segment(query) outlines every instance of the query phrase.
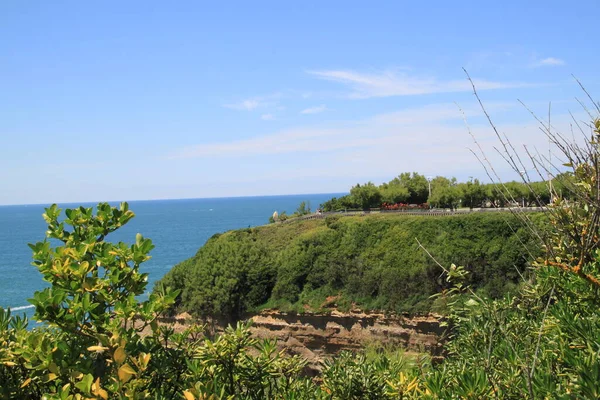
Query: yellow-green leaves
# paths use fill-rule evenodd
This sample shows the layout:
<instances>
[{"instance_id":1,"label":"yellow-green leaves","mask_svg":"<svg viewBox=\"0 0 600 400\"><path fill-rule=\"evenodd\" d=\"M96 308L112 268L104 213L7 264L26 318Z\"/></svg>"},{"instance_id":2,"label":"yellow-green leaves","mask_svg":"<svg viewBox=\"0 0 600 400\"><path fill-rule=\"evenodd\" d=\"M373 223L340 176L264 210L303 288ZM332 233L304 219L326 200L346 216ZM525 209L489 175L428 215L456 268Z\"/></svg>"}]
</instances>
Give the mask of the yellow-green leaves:
<instances>
[{"instance_id":1,"label":"yellow-green leaves","mask_svg":"<svg viewBox=\"0 0 600 400\"><path fill-rule=\"evenodd\" d=\"M51 372L43 376L42 381L46 383L47 383L56 379L57 379L58 376L54 373Z\"/></svg>"},{"instance_id":2,"label":"yellow-green leaves","mask_svg":"<svg viewBox=\"0 0 600 400\"><path fill-rule=\"evenodd\" d=\"M121 365L125 360L127 356L125 351L124 347L120 346L115 351L113 355L113 358L118 365Z\"/></svg>"},{"instance_id":3,"label":"yellow-green leaves","mask_svg":"<svg viewBox=\"0 0 600 400\"><path fill-rule=\"evenodd\" d=\"M119 380L123 383L127 383L136 373L136 371L128 364L123 364L118 370L118 374Z\"/></svg>"},{"instance_id":4,"label":"yellow-green leaves","mask_svg":"<svg viewBox=\"0 0 600 400\"><path fill-rule=\"evenodd\" d=\"M184 396L186 400L193 400L197 399L195 397L190 391L187 390L183 392Z\"/></svg>"},{"instance_id":5,"label":"yellow-green leaves","mask_svg":"<svg viewBox=\"0 0 600 400\"><path fill-rule=\"evenodd\" d=\"M105 390L101 388L100 380L99 376L91 387L91 392L96 396L98 396L105 400L109 399L108 398L108 392Z\"/></svg>"},{"instance_id":6,"label":"yellow-green leaves","mask_svg":"<svg viewBox=\"0 0 600 400\"><path fill-rule=\"evenodd\" d=\"M98 345L94 345L96 346L91 346L87 348L88 351L95 352L102 352L108 349L107 347L100 346Z\"/></svg>"},{"instance_id":7,"label":"yellow-green leaves","mask_svg":"<svg viewBox=\"0 0 600 400\"><path fill-rule=\"evenodd\" d=\"M45 209L45 213L42 215L44 219L48 224L52 224L57 219L60 214L62 210L58 208L57 204L53 204L49 207Z\"/></svg>"},{"instance_id":8,"label":"yellow-green leaves","mask_svg":"<svg viewBox=\"0 0 600 400\"><path fill-rule=\"evenodd\" d=\"M151 355L147 353L140 353L137 358L138 359L134 359L134 361L137 367L142 371L144 371L147 367L151 357Z\"/></svg>"}]
</instances>

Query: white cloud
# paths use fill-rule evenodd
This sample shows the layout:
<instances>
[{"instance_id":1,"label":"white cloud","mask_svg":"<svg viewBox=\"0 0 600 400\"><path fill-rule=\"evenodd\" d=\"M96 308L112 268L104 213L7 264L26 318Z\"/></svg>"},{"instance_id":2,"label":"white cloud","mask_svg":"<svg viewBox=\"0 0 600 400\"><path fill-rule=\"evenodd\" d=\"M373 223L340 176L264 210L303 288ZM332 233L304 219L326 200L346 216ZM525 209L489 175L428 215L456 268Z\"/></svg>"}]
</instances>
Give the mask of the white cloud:
<instances>
[{"instance_id":1,"label":"white cloud","mask_svg":"<svg viewBox=\"0 0 600 400\"><path fill-rule=\"evenodd\" d=\"M451 133L460 130L466 133L461 121L463 116L474 117L482 115L481 111L474 103L462 108L462 114L456 104L442 103L416 108L405 109L395 112L376 115L366 119L345 122L332 127L302 127L280 131L273 134L263 135L249 139L193 146L181 150L171 155L171 159L209 157L235 157L276 154L303 153L316 153L358 148L378 147L390 141L402 147L418 146L424 140L428 140L428 130L435 137L429 138L436 143L446 143L449 136L443 132ZM500 111L508 108L509 104L499 103L487 104L488 111ZM459 123L451 127L446 123L452 120Z\"/></svg>"},{"instance_id":2,"label":"white cloud","mask_svg":"<svg viewBox=\"0 0 600 400\"><path fill-rule=\"evenodd\" d=\"M323 103L323 105L312 107L305 109L301 111L301 114L315 114L320 113L326 110L327 110L326 104L325 106Z\"/></svg>"},{"instance_id":3,"label":"white cloud","mask_svg":"<svg viewBox=\"0 0 600 400\"><path fill-rule=\"evenodd\" d=\"M543 59L542 59L535 62L533 64L534 67L549 66L561 66L566 64L564 60L557 58L552 57L548 57Z\"/></svg>"},{"instance_id":4,"label":"white cloud","mask_svg":"<svg viewBox=\"0 0 600 400\"><path fill-rule=\"evenodd\" d=\"M279 102L275 101L281 97L281 93L276 93L265 96L255 97L246 99L236 103L232 103L223 105L224 107L236 110L248 111L252 111L258 109L262 109L272 107L277 107Z\"/></svg>"},{"instance_id":5,"label":"white cloud","mask_svg":"<svg viewBox=\"0 0 600 400\"><path fill-rule=\"evenodd\" d=\"M442 103L399 110L395 112L374 115L368 118L287 129L246 139L203 144L182 149L171 155L171 166L194 163L229 165L235 160L235 164L252 171L251 178L254 182L302 181L311 188L312 182L332 178L331 182L344 182L350 184L369 179L388 180L402 171L418 171L427 175L438 175L464 177L480 172L478 178L487 179L482 168L467 148L477 149L462 121L463 115L454 103ZM476 102L461 105L472 131L501 176L514 179L505 163L494 149L499 143ZM500 131L507 134L516 148L521 149L525 144L534 154L538 145L540 152L547 153L547 143L539 129L539 125L532 119L502 123L513 113L511 110L495 123ZM514 106L521 109L517 102L509 104L505 103L487 103L486 108L494 117ZM568 115L556 114L553 118L554 130L569 131ZM240 179L233 172L222 179Z\"/></svg>"},{"instance_id":6,"label":"white cloud","mask_svg":"<svg viewBox=\"0 0 600 400\"><path fill-rule=\"evenodd\" d=\"M454 120L461 120L465 118L475 117L483 115L480 107L473 103L466 106L458 105L454 103L440 103L436 104L431 104L416 108L410 108L388 113L375 115L369 120L379 124L398 125L412 125L429 122L440 122ZM514 107L514 103L489 102L485 105L488 112L499 112L507 110Z\"/></svg>"},{"instance_id":7,"label":"white cloud","mask_svg":"<svg viewBox=\"0 0 600 400\"><path fill-rule=\"evenodd\" d=\"M339 129L318 129L310 128L306 129L301 128L285 130L274 134L261 136L249 139L201 145L186 148L174 154L171 158L225 157L231 156L235 157L244 156L272 154L281 154L310 151L329 150L333 148L343 148L352 145L347 141L341 141L336 145L323 147L318 141L322 138L331 138L343 134L347 130Z\"/></svg>"},{"instance_id":8,"label":"white cloud","mask_svg":"<svg viewBox=\"0 0 600 400\"><path fill-rule=\"evenodd\" d=\"M256 109L261 104L258 100L254 99L248 99L238 103L232 104L228 104L224 105L224 107L233 109L238 110L243 110L250 111Z\"/></svg>"},{"instance_id":9,"label":"white cloud","mask_svg":"<svg viewBox=\"0 0 600 400\"><path fill-rule=\"evenodd\" d=\"M326 70L322 71L308 71L308 73L322 79L337 82L348 86L353 90L347 97L354 98L363 98L418 95L438 93L472 91L471 83L467 79L442 81L432 77L425 77L411 76L405 73L399 73L392 71L387 71L376 73L363 73L347 70ZM478 79L472 79L478 90L500 89L529 86L523 83L515 83L497 82Z\"/></svg>"},{"instance_id":10,"label":"white cloud","mask_svg":"<svg viewBox=\"0 0 600 400\"><path fill-rule=\"evenodd\" d=\"M274 120L275 118L273 114L263 114L262 116L261 114L261 119L264 120Z\"/></svg>"}]
</instances>

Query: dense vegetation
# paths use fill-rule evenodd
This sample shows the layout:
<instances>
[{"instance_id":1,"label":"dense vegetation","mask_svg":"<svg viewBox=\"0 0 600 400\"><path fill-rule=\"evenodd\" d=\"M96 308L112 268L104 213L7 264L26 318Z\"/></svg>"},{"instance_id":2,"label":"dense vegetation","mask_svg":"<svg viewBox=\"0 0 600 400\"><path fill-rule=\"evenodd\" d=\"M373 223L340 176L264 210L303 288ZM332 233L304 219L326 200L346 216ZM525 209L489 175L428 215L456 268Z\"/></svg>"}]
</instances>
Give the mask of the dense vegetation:
<instances>
[{"instance_id":1,"label":"dense vegetation","mask_svg":"<svg viewBox=\"0 0 600 400\"><path fill-rule=\"evenodd\" d=\"M459 263L470 271L469 283L484 295L496 297L510 291L525 271L529 255L528 250L537 251L529 234L510 213L475 213L471 214L434 218L430 217L376 214L367 217L351 216L329 216L325 219L301 221L239 230L213 236L194 257L174 267L159 284L182 291L178 301L179 308L198 316L227 317L233 320L260 307L276 307L280 309L319 310L326 302L327 296L336 296L335 303L342 308L354 303L361 308L405 312L429 312L432 305L431 295L448 286L439 278L440 268L419 247L417 239L444 264ZM544 215L535 215L534 220L539 221Z\"/></svg>"},{"instance_id":2,"label":"dense vegetation","mask_svg":"<svg viewBox=\"0 0 600 400\"><path fill-rule=\"evenodd\" d=\"M510 181L500 185L493 183L484 184L477 179L472 179L467 182L459 182L454 178L448 178L441 176L429 178L415 172L411 173L406 172L401 174L390 181L378 186L371 182L356 185L351 188L348 195L338 198L332 198L321 205L322 210L326 212L333 211L380 208L389 208L394 205L406 206L426 204L431 207L455 209L459 207L475 208L484 207L504 207L512 205L529 206L539 206L548 204L550 200L550 190L567 197L572 193L564 188L572 185L571 173L559 174L553 178L551 182L526 182L526 175L525 182Z\"/></svg>"},{"instance_id":3,"label":"dense vegetation","mask_svg":"<svg viewBox=\"0 0 600 400\"><path fill-rule=\"evenodd\" d=\"M146 276L139 271L153 246L150 240L138 235L132 245L110 243L105 239L134 216L125 203L118 209L100 203L95 213L90 207L66 210L64 219L56 206L48 207L44 216L48 224L46 240L31 245L35 266L50 286L34 294L35 318L45 324L28 331L26 320L0 308L0 396L13 399L291 399L592 399L600 398L600 153L600 120L595 120L592 134L581 147L547 131L547 135L564 151L565 166L572 169L573 184L571 200L567 201L557 193L546 211L549 223L544 231L529 213L516 216L536 239L538 257L516 291L496 300L487 298L474 290L476 268L447 264L440 254L441 280L449 285L435 296L440 304L445 304L453 329L446 359L440 365L431 365L426 358L410 359L391 353L341 354L325 364L319 383L302 376L303 360L276 352L274 342L253 340L244 325L229 329L215 340L205 339L199 326L175 335L170 327L157 325L157 318L168 312L179 292L161 288L143 302L135 297L146 289ZM240 246L239 257L251 261L260 257L267 247ZM230 273L203 283L206 287L217 284L226 289L239 284ZM303 248L297 242L296 252L309 255L300 266L318 258L311 241ZM358 227L358 221L329 219L329 223ZM241 270L248 279L260 283L262 278ZM362 230L349 231L362 243ZM326 232L341 228L324 225L318 228ZM278 240L294 240L293 231ZM282 282L293 286L299 282L294 279ZM281 232L271 231L273 242ZM434 250L435 242L423 245ZM170 278L185 279L181 273ZM458 225L455 217L446 220ZM261 293L248 291L259 298ZM353 240L352 235L339 237Z\"/></svg>"}]
</instances>

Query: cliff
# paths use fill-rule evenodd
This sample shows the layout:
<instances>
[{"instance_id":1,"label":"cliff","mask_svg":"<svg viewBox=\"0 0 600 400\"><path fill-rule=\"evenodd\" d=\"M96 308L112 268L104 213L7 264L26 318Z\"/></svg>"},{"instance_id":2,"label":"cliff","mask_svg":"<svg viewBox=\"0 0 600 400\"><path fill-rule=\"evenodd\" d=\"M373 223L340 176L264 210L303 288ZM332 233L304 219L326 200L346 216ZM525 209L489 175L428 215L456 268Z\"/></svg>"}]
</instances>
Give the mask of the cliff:
<instances>
[{"instance_id":1,"label":"cliff","mask_svg":"<svg viewBox=\"0 0 600 400\"><path fill-rule=\"evenodd\" d=\"M408 352L430 353L436 360L442 356L445 327L440 326L441 318L433 315L409 318L396 315L387 315L379 313L365 313L360 311L345 313L336 311L326 314L293 314L276 311L265 311L251 317L253 323L251 329L253 336L262 339L277 339L280 347L285 349L288 353L302 356L309 361L309 369L320 370L320 361L343 350L358 351L370 343L378 343L400 347Z\"/></svg>"},{"instance_id":2,"label":"cliff","mask_svg":"<svg viewBox=\"0 0 600 400\"><path fill-rule=\"evenodd\" d=\"M360 351L370 344L379 344L402 349L409 353L426 353L432 356L435 362L443 358L443 347L447 328L441 325L443 317L436 315L409 317L379 313L368 313L358 310L345 313L336 310L326 313L286 313L275 310L268 310L246 317L253 322L249 330L256 339L276 339L279 348L291 355L299 355L308 361L309 373L319 373L322 361L342 351ZM183 331L194 320L187 312L174 317L161 319L159 323L169 325L177 332ZM222 332L227 322L211 319L207 333L210 336Z\"/></svg>"},{"instance_id":3,"label":"cliff","mask_svg":"<svg viewBox=\"0 0 600 400\"><path fill-rule=\"evenodd\" d=\"M474 213L440 218L380 213L366 216L330 217L231 231L213 236L193 257L175 266L158 284L182 291L177 300L177 310L202 318L227 318L233 322L258 309L276 309L285 312L321 311L328 298L333 297L341 308L350 309L355 306L365 310L382 310L388 313L426 314L432 311L440 311L431 296L449 287L449 283L440 279L441 269L420 247L419 242L443 265L462 265L469 273L464 284L492 298L501 297L515 288L528 265L525 249L535 248L535 239L529 229L518 227L512 213ZM537 223L543 224L543 215L531 215Z\"/></svg>"}]
</instances>

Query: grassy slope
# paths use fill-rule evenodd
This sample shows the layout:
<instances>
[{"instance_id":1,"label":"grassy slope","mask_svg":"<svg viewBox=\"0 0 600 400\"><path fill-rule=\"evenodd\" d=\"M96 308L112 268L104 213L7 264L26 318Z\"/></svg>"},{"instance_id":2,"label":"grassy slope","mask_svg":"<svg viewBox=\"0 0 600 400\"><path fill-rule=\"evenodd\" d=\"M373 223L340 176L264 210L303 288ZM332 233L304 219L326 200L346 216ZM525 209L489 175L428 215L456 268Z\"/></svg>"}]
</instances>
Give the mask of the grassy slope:
<instances>
[{"instance_id":1,"label":"grassy slope","mask_svg":"<svg viewBox=\"0 0 600 400\"><path fill-rule=\"evenodd\" d=\"M470 283L484 293L493 296L501 295L514 286L530 258L524 247L531 239L509 213L482 213L442 217L405 216L394 214L376 214L360 217L329 217L324 220L309 220L226 232L210 239L194 257L175 266L161 281L169 286L182 289L180 308L200 316L215 315L236 318L245 312L265 307L276 307L282 309L320 309L328 296L336 296L337 306L348 307L353 303L363 308L411 312L428 312L432 305L430 295L443 289L446 284L440 277L441 270L418 246L416 238L445 266L453 263L467 267L471 272ZM542 215L533 215L534 219L540 221Z\"/></svg>"}]
</instances>

